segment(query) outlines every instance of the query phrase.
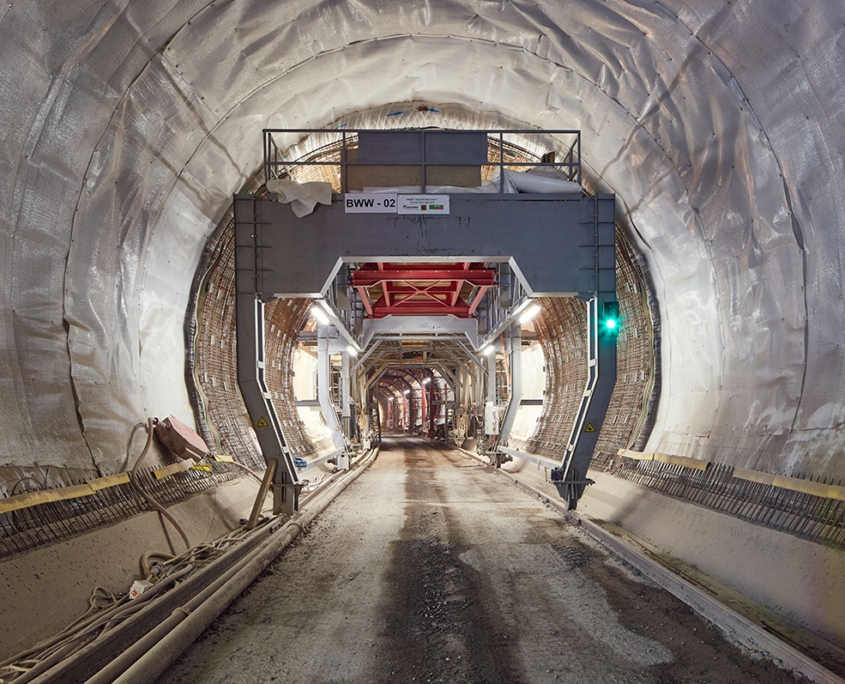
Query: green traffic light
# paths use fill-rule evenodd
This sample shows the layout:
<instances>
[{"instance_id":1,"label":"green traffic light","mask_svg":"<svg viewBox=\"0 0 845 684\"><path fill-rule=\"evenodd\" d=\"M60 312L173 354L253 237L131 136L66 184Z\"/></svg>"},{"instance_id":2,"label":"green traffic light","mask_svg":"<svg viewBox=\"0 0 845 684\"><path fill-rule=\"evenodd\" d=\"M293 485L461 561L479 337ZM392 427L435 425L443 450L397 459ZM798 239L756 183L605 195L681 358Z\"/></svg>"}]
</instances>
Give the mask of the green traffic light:
<instances>
[{"instance_id":1,"label":"green traffic light","mask_svg":"<svg viewBox=\"0 0 845 684\"><path fill-rule=\"evenodd\" d=\"M610 330L614 330L617 326L617 321L614 319L610 318L605 321L605 326Z\"/></svg>"}]
</instances>

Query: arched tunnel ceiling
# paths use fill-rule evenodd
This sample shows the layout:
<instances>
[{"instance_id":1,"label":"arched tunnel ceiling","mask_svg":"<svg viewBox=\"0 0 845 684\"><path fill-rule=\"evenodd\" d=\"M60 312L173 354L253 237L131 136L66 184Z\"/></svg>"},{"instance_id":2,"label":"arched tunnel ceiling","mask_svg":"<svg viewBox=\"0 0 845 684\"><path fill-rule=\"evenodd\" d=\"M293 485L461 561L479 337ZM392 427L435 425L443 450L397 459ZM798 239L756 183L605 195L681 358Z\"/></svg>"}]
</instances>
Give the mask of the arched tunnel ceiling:
<instances>
[{"instance_id":1,"label":"arched tunnel ceiling","mask_svg":"<svg viewBox=\"0 0 845 684\"><path fill-rule=\"evenodd\" d=\"M841 260L845 133L843 4L751 2L343 2L149 2L10 3L0 10L0 116L3 121L0 190L3 265L0 412L2 461L116 469L130 426L146 414L191 415L184 384L183 323L192 276L205 240L239 188L259 168L261 127L324 126L357 111L408 100L445 103L530 126L582 128L585 168L595 184L618 193L621 212L650 263L663 316L664 389L651 447L785 472L805 467L818 473L841 465L843 404Z\"/></svg>"}]
</instances>

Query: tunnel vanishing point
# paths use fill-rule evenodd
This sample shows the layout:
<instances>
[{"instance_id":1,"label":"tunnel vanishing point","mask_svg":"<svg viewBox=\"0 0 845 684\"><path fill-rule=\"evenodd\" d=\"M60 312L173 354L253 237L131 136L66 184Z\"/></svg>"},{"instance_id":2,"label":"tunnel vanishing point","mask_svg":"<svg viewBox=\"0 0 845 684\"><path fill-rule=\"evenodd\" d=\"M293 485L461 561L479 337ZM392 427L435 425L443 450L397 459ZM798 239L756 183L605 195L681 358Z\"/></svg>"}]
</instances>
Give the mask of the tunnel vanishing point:
<instances>
[{"instance_id":1,"label":"tunnel vanishing point","mask_svg":"<svg viewBox=\"0 0 845 684\"><path fill-rule=\"evenodd\" d=\"M158 658L163 671L306 526L341 489L351 515L379 491L392 502L389 476L426 501L414 477L435 483L464 456L492 482L507 478L551 501L559 518L648 550L662 572L683 576L751 624L736 643L816 682L845 674L845 86L845 6L841 2L723 1L419 2L136 0L11 2L0 7L0 312L0 641L0 681L145 681L141 665ZM211 617L196 628L169 622L178 607ZM754 629L787 643L794 653L760 645ZM383 511L418 515L399 498ZM365 472L387 443L388 465ZM500 681L538 678L517 667ZM449 478L441 491L464 491Z\"/></svg>"}]
</instances>

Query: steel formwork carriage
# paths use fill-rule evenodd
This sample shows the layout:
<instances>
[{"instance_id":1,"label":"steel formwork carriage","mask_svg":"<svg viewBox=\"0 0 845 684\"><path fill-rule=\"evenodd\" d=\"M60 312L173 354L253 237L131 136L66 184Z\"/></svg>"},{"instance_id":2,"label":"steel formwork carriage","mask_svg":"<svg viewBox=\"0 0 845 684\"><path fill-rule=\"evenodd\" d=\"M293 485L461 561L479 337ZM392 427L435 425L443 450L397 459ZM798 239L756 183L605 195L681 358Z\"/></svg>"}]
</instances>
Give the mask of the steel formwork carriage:
<instances>
[{"instance_id":1,"label":"steel formwork carriage","mask_svg":"<svg viewBox=\"0 0 845 684\"><path fill-rule=\"evenodd\" d=\"M268 179L294 180L303 177L297 170L317 168L339 193L298 218L289 204L267 197L235 195L234 205L236 236L238 366L239 384L266 461L276 463L273 483L278 507L293 511L297 505L297 476L285 443L284 428L276 417L264 383L263 304L277 297L314 297L350 347L361 352L385 331L386 320L401 334L431 331L431 317L444 314L461 318L469 355L500 337L519 340L518 318L534 297L576 297L588 304L588 381L568 446L552 476L563 496L574 505L587 483L584 479L615 382L616 334L599 333L602 311L615 305L615 196L581 193L580 134L576 131L330 131L297 129L264 131L265 173ZM513 192L514 168L560 169L560 177L570 183L563 192ZM518 139L541 140L538 164L505 158ZM377 211L343 201L361 196L376 185L382 200ZM283 138L297 144L297 158L288 160L275 140ZM514 391L502 425L509 428L519 404L519 391ZM508 343L509 352L517 362L520 343ZM384 288L381 299L371 299L370 287ZM562 161L555 162L555 149L563 149ZM483 173L496 177L482 186ZM499 450L503 455L510 453L502 440ZM398 202L385 202L383 198L396 196Z\"/></svg>"}]
</instances>

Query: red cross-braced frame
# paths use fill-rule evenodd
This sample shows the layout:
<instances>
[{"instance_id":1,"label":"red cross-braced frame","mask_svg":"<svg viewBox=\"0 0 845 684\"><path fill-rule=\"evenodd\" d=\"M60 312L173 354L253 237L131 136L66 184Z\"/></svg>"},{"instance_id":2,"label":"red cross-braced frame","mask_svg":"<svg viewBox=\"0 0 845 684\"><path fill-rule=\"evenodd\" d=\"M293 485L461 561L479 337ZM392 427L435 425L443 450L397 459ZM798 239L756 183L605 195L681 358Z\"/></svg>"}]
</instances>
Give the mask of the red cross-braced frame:
<instances>
[{"instance_id":1,"label":"red cross-braced frame","mask_svg":"<svg viewBox=\"0 0 845 684\"><path fill-rule=\"evenodd\" d=\"M366 263L352 273L352 284L359 294L366 310L368 318L382 318L389 315L416 315L420 316L451 315L461 318L471 318L488 289L496 284L496 271L479 263L411 264L382 263Z\"/></svg>"}]
</instances>

